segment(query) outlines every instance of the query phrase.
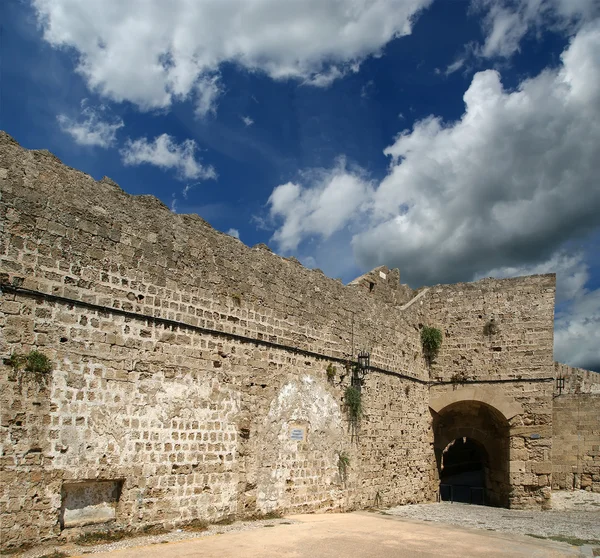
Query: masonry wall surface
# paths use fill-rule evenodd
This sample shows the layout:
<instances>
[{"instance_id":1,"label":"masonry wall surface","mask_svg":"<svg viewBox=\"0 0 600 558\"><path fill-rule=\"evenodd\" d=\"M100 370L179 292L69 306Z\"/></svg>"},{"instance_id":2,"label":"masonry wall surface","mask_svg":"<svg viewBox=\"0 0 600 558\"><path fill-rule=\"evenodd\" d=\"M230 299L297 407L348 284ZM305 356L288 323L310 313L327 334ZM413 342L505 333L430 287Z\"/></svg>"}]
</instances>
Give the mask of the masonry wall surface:
<instances>
[{"instance_id":1,"label":"masonry wall surface","mask_svg":"<svg viewBox=\"0 0 600 558\"><path fill-rule=\"evenodd\" d=\"M0 379L2 410L2 491L0 498L3 546L58 536L62 516L84 518L116 507L114 525L130 528L157 522L171 524L199 517L209 520L277 511L333 510L434 499L434 472L427 458L432 438L427 409L428 372L420 355L418 326L421 304L403 310L384 304L399 284L381 282L376 290L348 286L273 254L265 247L248 248L235 239L218 232L196 216L174 215L155 198L129 196L108 179L99 181L63 165L49 153L24 150L5 134L0 137L0 166L2 241L0 262L5 291L1 298L2 356L38 348L54 362L54 372L41 377L3 365ZM363 392L365 414L353 437L342 400L350 378L340 361L353 356L353 346L371 349L371 363L389 372L368 376ZM122 486L118 502L102 501L102 491L88 488L95 481L118 481ZM65 487L77 491L77 482L86 487L77 493L90 495L79 511L65 510ZM347 452L351 463L345 483L338 468L338 454ZM338 369L334 381L328 383L325 370L330 361ZM304 440L291 440L291 430L304 430Z\"/></svg>"},{"instance_id":2,"label":"masonry wall surface","mask_svg":"<svg viewBox=\"0 0 600 558\"><path fill-rule=\"evenodd\" d=\"M109 179L98 180L63 165L49 152L25 150L7 135L0 132L0 279L4 285L0 301L0 357L37 349L52 358L54 372L41 376L0 366L0 445L3 482L0 491L2 545L11 546L94 528L106 517L113 527L135 529L154 523L172 525L196 518L211 520L259 513L348 509L435 500L438 483L430 405L444 397L467 403L487 389L484 402L510 424L510 506L539 508L547 501L551 470L553 275L435 287L415 292L399 282L399 271L380 267L346 286L260 245L251 249L192 215L176 215L154 197L128 195ZM363 387L364 414L357 430L351 425L342 399L351 378L343 363L362 348L370 350L372 368ZM425 325L439 326L445 336L442 351L430 367L421 355L420 330ZM481 332L492 313L500 329L490 337ZM346 479L338 467L341 452L351 459ZM330 363L337 368L334 380L328 381L325 370Z\"/></svg>"},{"instance_id":3,"label":"masonry wall surface","mask_svg":"<svg viewBox=\"0 0 600 558\"><path fill-rule=\"evenodd\" d=\"M486 279L479 282L436 287L431 288L427 298L429 322L443 331L444 341L440 353L431 367L431 377L439 382L430 389L431 401L445 397L448 403L478 401L490 408L502 411L508 431L509 452L507 470L510 493L506 495L511 507L549 506L552 465L552 397L554 369L553 358L553 323L555 280L553 274L505 280ZM482 433L480 437L489 437L491 433Z\"/></svg>"},{"instance_id":4,"label":"masonry wall surface","mask_svg":"<svg viewBox=\"0 0 600 558\"><path fill-rule=\"evenodd\" d=\"M564 379L565 386L561 393L557 392L554 399L553 414L554 444L552 485L554 489L582 489L600 493L600 374L556 363L556 377Z\"/></svg>"}]
</instances>

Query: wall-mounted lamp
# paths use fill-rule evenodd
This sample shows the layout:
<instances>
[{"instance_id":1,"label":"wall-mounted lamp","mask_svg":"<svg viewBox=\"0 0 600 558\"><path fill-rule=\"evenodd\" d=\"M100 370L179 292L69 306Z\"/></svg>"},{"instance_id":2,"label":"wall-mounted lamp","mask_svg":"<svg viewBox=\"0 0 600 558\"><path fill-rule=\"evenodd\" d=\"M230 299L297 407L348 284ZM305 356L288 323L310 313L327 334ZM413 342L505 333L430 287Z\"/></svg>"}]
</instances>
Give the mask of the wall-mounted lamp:
<instances>
[{"instance_id":1,"label":"wall-mounted lamp","mask_svg":"<svg viewBox=\"0 0 600 558\"><path fill-rule=\"evenodd\" d=\"M370 353L364 350L361 350L358 355L358 365L363 374L366 374L370 365Z\"/></svg>"},{"instance_id":2,"label":"wall-mounted lamp","mask_svg":"<svg viewBox=\"0 0 600 558\"><path fill-rule=\"evenodd\" d=\"M357 363L353 366L352 381L352 385L360 389L364 383L364 379L369 370L370 362L370 353L364 350L361 350L358 355L357 359Z\"/></svg>"},{"instance_id":3,"label":"wall-mounted lamp","mask_svg":"<svg viewBox=\"0 0 600 558\"><path fill-rule=\"evenodd\" d=\"M565 378L561 376L560 376L556 378L556 387L559 395L561 394L565 387Z\"/></svg>"}]
</instances>

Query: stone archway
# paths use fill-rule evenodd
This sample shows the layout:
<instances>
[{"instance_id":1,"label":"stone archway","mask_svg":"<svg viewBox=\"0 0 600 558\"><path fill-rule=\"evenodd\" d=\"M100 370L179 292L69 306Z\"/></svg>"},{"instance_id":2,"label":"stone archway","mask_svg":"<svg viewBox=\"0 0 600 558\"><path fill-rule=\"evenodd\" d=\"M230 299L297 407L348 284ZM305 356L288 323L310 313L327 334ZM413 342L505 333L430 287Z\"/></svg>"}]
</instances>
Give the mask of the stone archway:
<instances>
[{"instance_id":1,"label":"stone archway","mask_svg":"<svg viewBox=\"0 0 600 558\"><path fill-rule=\"evenodd\" d=\"M451 390L441 392L432 397L429 404L430 408L438 414L445 408L455 403L466 401L476 401L487 405L493 408L501 414L507 422L517 415L523 414L523 408L514 398L505 396L499 390L489 386L478 385L476 386L461 386L453 385Z\"/></svg>"},{"instance_id":2,"label":"stone archway","mask_svg":"<svg viewBox=\"0 0 600 558\"><path fill-rule=\"evenodd\" d=\"M451 484L464 486L464 492L469 494L469 499L473 499L473 494L477 494L477 502L497 506L508 507L510 487L509 474L509 423L505 416L497 409L481 401L467 400L458 400L444 407L437 412L432 408L433 419L434 447L438 474L440 481L448 481L450 476ZM444 468L449 464L456 469L451 476ZM473 456L477 455L477 463L469 462L469 455ZM469 488L484 488L482 494ZM476 470L480 470L480 478L473 474Z\"/></svg>"}]
</instances>

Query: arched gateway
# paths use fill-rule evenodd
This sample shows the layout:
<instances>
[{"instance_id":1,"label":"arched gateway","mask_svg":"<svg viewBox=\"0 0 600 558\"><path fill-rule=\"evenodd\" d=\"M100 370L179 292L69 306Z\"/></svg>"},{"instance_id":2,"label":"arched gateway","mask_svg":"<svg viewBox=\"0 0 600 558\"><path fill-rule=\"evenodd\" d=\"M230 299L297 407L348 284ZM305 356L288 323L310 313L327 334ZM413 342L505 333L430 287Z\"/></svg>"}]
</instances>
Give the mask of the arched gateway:
<instances>
[{"instance_id":1,"label":"arched gateway","mask_svg":"<svg viewBox=\"0 0 600 558\"><path fill-rule=\"evenodd\" d=\"M509 420L522 411L517 403L506 398L500 397L491 390L479 388L460 388L431 399L430 406L433 417L434 448L440 484L440 495L443 500L450 500L507 507L509 503L510 483L509 477L510 449L510 429Z\"/></svg>"}]
</instances>

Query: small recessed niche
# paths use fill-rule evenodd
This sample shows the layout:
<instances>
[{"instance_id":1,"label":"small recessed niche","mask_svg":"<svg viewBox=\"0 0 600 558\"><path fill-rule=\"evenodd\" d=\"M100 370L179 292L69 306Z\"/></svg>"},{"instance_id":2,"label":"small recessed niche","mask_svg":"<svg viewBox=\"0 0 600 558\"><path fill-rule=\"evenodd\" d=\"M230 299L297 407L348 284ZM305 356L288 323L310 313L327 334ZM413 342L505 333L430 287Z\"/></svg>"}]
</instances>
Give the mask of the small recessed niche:
<instances>
[{"instance_id":1,"label":"small recessed niche","mask_svg":"<svg viewBox=\"0 0 600 558\"><path fill-rule=\"evenodd\" d=\"M369 292L372 292L374 290L375 284L374 282L369 282Z\"/></svg>"},{"instance_id":2,"label":"small recessed niche","mask_svg":"<svg viewBox=\"0 0 600 558\"><path fill-rule=\"evenodd\" d=\"M90 480L68 483L64 483L62 487L62 500L60 514L60 525L62 529L109 522L116 519L117 505L121 495L124 479L116 480Z\"/></svg>"}]
</instances>

